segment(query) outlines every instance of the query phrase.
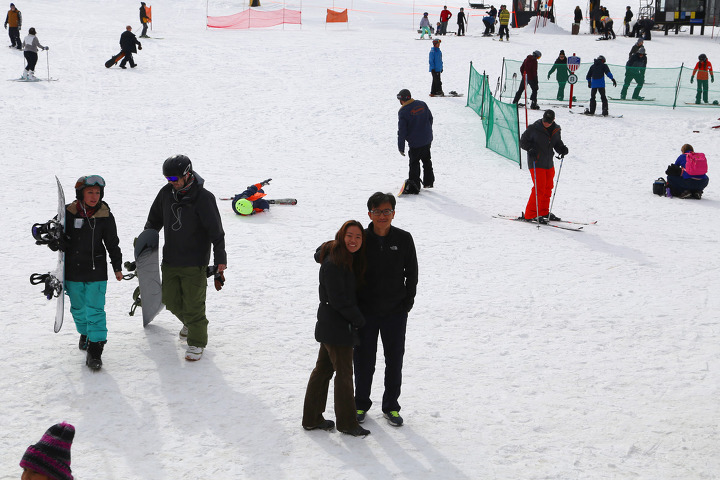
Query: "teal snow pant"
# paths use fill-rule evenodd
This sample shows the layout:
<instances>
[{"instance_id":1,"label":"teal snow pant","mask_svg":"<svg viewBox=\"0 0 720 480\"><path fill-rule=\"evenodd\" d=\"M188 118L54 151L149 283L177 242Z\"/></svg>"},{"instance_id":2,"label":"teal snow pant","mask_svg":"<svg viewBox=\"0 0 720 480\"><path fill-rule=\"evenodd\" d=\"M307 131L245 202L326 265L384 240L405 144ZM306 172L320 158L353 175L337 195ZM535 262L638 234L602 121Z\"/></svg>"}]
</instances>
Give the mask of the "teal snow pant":
<instances>
[{"instance_id":1,"label":"teal snow pant","mask_svg":"<svg viewBox=\"0 0 720 480\"><path fill-rule=\"evenodd\" d=\"M77 331L82 335L86 335L89 342L102 342L107 340L106 314L104 310L107 285L107 281L81 282L65 281L65 290L70 300L71 306L70 310L75 322Z\"/></svg>"},{"instance_id":2,"label":"teal snow pant","mask_svg":"<svg viewBox=\"0 0 720 480\"><path fill-rule=\"evenodd\" d=\"M174 267L162 265L162 300L168 310L176 316L188 329L187 345L205 348L208 340L207 330L208 322L205 311L207 283L206 266Z\"/></svg>"}]
</instances>

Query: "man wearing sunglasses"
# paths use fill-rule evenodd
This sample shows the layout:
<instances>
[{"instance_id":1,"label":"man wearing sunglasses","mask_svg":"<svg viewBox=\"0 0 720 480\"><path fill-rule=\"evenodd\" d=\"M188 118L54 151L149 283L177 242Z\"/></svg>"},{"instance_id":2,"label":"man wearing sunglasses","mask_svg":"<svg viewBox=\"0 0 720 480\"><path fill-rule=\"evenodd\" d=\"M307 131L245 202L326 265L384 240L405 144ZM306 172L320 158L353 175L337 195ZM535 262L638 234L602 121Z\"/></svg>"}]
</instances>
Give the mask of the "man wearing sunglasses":
<instances>
[{"instance_id":1,"label":"man wearing sunglasses","mask_svg":"<svg viewBox=\"0 0 720 480\"><path fill-rule=\"evenodd\" d=\"M180 319L184 325L179 335L187 340L186 360L195 361L200 359L206 346L208 321L205 312L205 305L207 285L207 271L212 244L217 274L222 274L226 267L227 260L222 223L214 195L204 188L204 179L194 172L190 159L184 155L175 155L167 159L162 166L168 184L161 189L151 207L145 227L157 230L164 229L164 240L162 267L162 299L167 309Z\"/></svg>"},{"instance_id":2,"label":"man wearing sunglasses","mask_svg":"<svg viewBox=\"0 0 720 480\"><path fill-rule=\"evenodd\" d=\"M398 401L401 391L405 336L408 313L413 307L418 277L418 267L415 247L412 234L391 225L395 214L396 199L392 194L377 192L369 198L367 204L369 217L372 221L366 230L366 250L367 266L364 285L358 290L358 304L366 320L365 326L359 329L360 344L354 348L355 386L355 397L358 420L361 424L372 404L370 397L373 377L375 371L378 337L382 339L385 360L384 389L381 407L385 417L392 426L401 426L403 422Z\"/></svg>"}]
</instances>

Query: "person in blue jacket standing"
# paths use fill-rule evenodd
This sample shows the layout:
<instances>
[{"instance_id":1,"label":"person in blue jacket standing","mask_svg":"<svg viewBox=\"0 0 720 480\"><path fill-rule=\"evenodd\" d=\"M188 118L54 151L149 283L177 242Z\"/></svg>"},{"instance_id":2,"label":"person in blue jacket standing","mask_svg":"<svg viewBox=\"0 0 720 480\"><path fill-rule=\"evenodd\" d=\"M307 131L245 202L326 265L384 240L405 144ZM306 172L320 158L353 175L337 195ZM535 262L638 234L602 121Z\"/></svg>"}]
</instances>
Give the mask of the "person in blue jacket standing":
<instances>
[{"instance_id":1,"label":"person in blue jacket standing","mask_svg":"<svg viewBox=\"0 0 720 480\"><path fill-rule=\"evenodd\" d=\"M429 56L429 67L432 77L432 82L430 96L443 96L441 76L443 69L442 53L440 47L441 40L436 37L433 41L433 46L430 51Z\"/></svg>"},{"instance_id":2,"label":"person in blue jacket standing","mask_svg":"<svg viewBox=\"0 0 720 480\"><path fill-rule=\"evenodd\" d=\"M410 91L404 88L396 95L402 106L398 112L398 148L401 155L405 156L405 143L408 142L409 174L402 194L418 194L420 190L420 161L423 166L423 184L425 188L432 188L435 180L431 158L431 145L433 138L432 126L433 122L433 116L426 103L412 98Z\"/></svg>"},{"instance_id":3,"label":"person in blue jacket standing","mask_svg":"<svg viewBox=\"0 0 720 480\"><path fill-rule=\"evenodd\" d=\"M605 91L605 76L611 79L614 87L617 87L617 83L606 64L606 58L601 55L595 59L593 64L588 71L586 78L588 82L588 86L591 90L590 108L585 110L585 114L590 115L594 115L596 110L596 93L600 93L602 105L602 116L608 116L608 103Z\"/></svg>"}]
</instances>

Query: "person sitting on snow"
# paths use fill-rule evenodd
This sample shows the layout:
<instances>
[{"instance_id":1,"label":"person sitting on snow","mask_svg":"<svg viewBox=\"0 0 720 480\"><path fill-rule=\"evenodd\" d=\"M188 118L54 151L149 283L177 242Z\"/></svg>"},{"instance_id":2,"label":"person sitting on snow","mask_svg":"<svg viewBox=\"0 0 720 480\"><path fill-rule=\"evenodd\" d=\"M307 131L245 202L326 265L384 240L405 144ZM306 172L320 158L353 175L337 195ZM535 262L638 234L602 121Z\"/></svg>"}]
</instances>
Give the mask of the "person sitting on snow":
<instances>
[{"instance_id":1,"label":"person sitting on snow","mask_svg":"<svg viewBox=\"0 0 720 480\"><path fill-rule=\"evenodd\" d=\"M682 153L676 160L666 171L667 177L667 183L673 196L675 196L683 199L688 198L701 199L704 190L710 181L707 175L707 161L704 154L700 153L695 153L693 147L688 144L684 144L681 148Z\"/></svg>"},{"instance_id":2,"label":"person sitting on snow","mask_svg":"<svg viewBox=\"0 0 720 480\"><path fill-rule=\"evenodd\" d=\"M269 210L270 206L269 202L263 198L267 195L262 189L263 186L269 184L271 179L266 180L256 184L248 186L245 191L235 196L232 201L232 207L234 212L239 215L245 216Z\"/></svg>"}]
</instances>

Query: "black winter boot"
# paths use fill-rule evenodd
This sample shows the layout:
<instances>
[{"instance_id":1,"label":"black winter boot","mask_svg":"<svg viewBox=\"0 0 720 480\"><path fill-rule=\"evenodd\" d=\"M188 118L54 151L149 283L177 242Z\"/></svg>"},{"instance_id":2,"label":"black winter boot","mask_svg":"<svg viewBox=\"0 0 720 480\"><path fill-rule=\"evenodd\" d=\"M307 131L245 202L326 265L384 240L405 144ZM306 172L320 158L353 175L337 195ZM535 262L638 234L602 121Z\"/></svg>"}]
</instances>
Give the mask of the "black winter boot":
<instances>
[{"instance_id":1,"label":"black winter boot","mask_svg":"<svg viewBox=\"0 0 720 480\"><path fill-rule=\"evenodd\" d=\"M90 369L95 370L99 370L102 366L102 360L101 358L106 340L101 342L88 342L86 364Z\"/></svg>"},{"instance_id":2,"label":"black winter boot","mask_svg":"<svg viewBox=\"0 0 720 480\"><path fill-rule=\"evenodd\" d=\"M87 350L88 345L87 336L85 335L80 335L79 344L79 349L84 351Z\"/></svg>"}]
</instances>

